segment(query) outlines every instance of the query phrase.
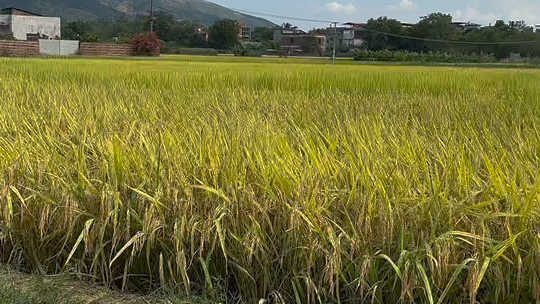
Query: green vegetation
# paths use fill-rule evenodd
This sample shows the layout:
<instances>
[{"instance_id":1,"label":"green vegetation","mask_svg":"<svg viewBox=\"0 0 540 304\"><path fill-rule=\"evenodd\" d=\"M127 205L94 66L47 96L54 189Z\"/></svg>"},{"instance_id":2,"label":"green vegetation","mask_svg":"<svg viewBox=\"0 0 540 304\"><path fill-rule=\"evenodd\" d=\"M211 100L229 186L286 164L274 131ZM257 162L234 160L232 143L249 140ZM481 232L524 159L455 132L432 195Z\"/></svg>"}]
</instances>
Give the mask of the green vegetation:
<instances>
[{"instance_id":1,"label":"green vegetation","mask_svg":"<svg viewBox=\"0 0 540 304\"><path fill-rule=\"evenodd\" d=\"M128 16L143 15L147 16L150 9L150 1L145 2L137 0L58 0L52 1L30 0L2 0L1 7L15 7L37 13L46 16L51 16L60 17L63 22L75 21L79 20L86 21L95 21L103 19L114 19ZM273 26L273 23L265 19L245 14L239 13L209 1L196 0L184 1L154 0L156 10L168 12L174 15L176 20L187 20L196 21L209 26L219 19L228 18L238 18L245 21L252 26Z\"/></svg>"},{"instance_id":2,"label":"green vegetation","mask_svg":"<svg viewBox=\"0 0 540 304\"><path fill-rule=\"evenodd\" d=\"M211 46L216 49L223 49L228 50L239 44L238 31L238 25L236 20L230 19L223 19L215 22L208 30L208 39Z\"/></svg>"},{"instance_id":3,"label":"green vegetation","mask_svg":"<svg viewBox=\"0 0 540 304\"><path fill-rule=\"evenodd\" d=\"M451 63L494 63L499 61L494 56L486 55L465 55L460 53L456 54L452 54L439 52L435 52L421 53L405 51L398 51L382 50L378 51L364 50L357 49L359 50L354 50L354 56L355 60L380 61L412 62L428 62Z\"/></svg>"},{"instance_id":4,"label":"green vegetation","mask_svg":"<svg viewBox=\"0 0 540 304\"><path fill-rule=\"evenodd\" d=\"M337 45L337 56L352 57L356 51L356 58L374 60L439 62L493 62L512 57L520 61L519 57L531 59L540 57L540 33L536 32L522 21L512 21L506 22L499 20L491 27L476 28L472 25L452 25L452 15L433 13L421 18L417 24L404 26L400 21L383 17L369 20L359 35L366 43L353 49L348 45ZM279 42L273 41L273 28L264 26L254 27L250 40L238 41L238 29L233 19L218 19L209 28L202 23L191 21L177 21L172 14L158 11L154 29L165 43L163 52L174 54L191 53L184 48L202 48L211 47L221 50L227 50L241 56L260 56L267 53L269 49L279 49ZM62 37L66 39L79 39L89 41L127 41L122 37L130 37L142 31L147 31L150 26L148 17L121 17L115 20L83 21L67 22L63 28ZM333 43L328 43L326 51L319 53L317 39L313 37L309 40L304 39L299 46L308 53L331 56ZM313 29L311 34L332 36L326 29ZM281 26L292 28L291 24L285 23ZM193 51L199 55L201 51Z\"/></svg>"},{"instance_id":5,"label":"green vegetation","mask_svg":"<svg viewBox=\"0 0 540 304\"><path fill-rule=\"evenodd\" d=\"M437 52L478 56L482 54L488 54L498 59L507 58L513 53L519 53L523 57L540 57L540 33L535 31L532 26L527 26L525 21L509 21L497 20L493 26L484 26L480 28L476 28L465 25L460 29L452 24L453 18L450 14L432 13L422 17L417 24L405 26L398 20L385 17L374 18L369 19L365 27L366 33L365 38L366 44L364 48L375 51L382 50L419 52Z\"/></svg>"},{"instance_id":6,"label":"green vegetation","mask_svg":"<svg viewBox=\"0 0 540 304\"><path fill-rule=\"evenodd\" d=\"M86 20L84 21L96 20L102 18L117 18L123 15L123 13L111 7L102 4L101 1L95 0L80 1L78 0L59 0L51 1L29 0L3 0L1 4L1 8L10 7L15 7L46 16L60 17L63 21Z\"/></svg>"},{"instance_id":7,"label":"green vegetation","mask_svg":"<svg viewBox=\"0 0 540 304\"><path fill-rule=\"evenodd\" d=\"M13 34L14 33L10 33L8 34L0 34L0 40L4 40L13 41L15 40L15 38Z\"/></svg>"},{"instance_id":8,"label":"green vegetation","mask_svg":"<svg viewBox=\"0 0 540 304\"><path fill-rule=\"evenodd\" d=\"M265 27L259 27L255 28L251 45L241 46L238 36L238 25L236 21L231 19L219 19L212 26L208 27L193 21L176 21L171 13L157 12L154 29L161 40L165 43L162 52L172 54L214 54L218 50L231 52L238 48L252 50L260 56L271 43L273 30ZM86 22L80 21L67 22L62 28L62 38L70 40L79 40L93 42L99 41L108 42L129 43L134 35L148 31L150 25L148 17L125 17L114 20L103 20ZM214 47L205 52L201 52L200 48L209 48ZM193 52L187 49L193 47Z\"/></svg>"},{"instance_id":9,"label":"green vegetation","mask_svg":"<svg viewBox=\"0 0 540 304\"><path fill-rule=\"evenodd\" d=\"M75 60L1 59L0 111L0 260L49 274L67 270L84 273L108 285L148 292L158 290L182 292L186 296L209 295L226 296L232 302L256 303L261 298L275 297L289 303L413 302L418 303L530 303L540 300L540 158L540 73L535 70L516 70L290 64L264 64L252 58L227 62L180 61L173 58L166 60Z\"/></svg>"}]
</instances>

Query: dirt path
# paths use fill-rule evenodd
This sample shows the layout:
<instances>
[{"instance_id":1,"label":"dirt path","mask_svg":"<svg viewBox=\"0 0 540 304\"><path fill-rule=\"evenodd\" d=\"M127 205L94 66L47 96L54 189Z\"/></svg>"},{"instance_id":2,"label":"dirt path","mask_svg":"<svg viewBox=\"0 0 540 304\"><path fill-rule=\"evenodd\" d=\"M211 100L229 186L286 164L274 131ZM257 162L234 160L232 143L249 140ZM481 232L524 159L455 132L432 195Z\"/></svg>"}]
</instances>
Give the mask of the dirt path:
<instances>
[{"instance_id":1,"label":"dirt path","mask_svg":"<svg viewBox=\"0 0 540 304\"><path fill-rule=\"evenodd\" d=\"M35 276L15 271L3 265L0 265L0 303L5 304L84 304L129 304L150 303L154 304L169 303L173 304L188 303L206 303L203 301L195 301L181 300L177 298L171 297L150 298L116 292L104 287L92 285L78 280L72 276L67 275L47 276Z\"/></svg>"}]
</instances>

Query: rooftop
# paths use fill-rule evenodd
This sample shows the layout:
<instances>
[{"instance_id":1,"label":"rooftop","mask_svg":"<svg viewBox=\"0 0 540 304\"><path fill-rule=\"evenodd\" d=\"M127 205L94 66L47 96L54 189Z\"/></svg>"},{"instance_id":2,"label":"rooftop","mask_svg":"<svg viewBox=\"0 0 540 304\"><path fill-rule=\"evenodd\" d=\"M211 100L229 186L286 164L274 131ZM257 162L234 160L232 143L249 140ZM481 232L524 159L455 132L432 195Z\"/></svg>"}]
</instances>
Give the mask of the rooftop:
<instances>
[{"instance_id":1,"label":"rooftop","mask_svg":"<svg viewBox=\"0 0 540 304\"><path fill-rule=\"evenodd\" d=\"M13 7L11 7L7 8L1 9L0 14L11 15L13 15L14 10L15 11L19 11L25 13L29 15L38 16L40 17L43 16L32 12L17 8Z\"/></svg>"},{"instance_id":2,"label":"rooftop","mask_svg":"<svg viewBox=\"0 0 540 304\"><path fill-rule=\"evenodd\" d=\"M453 25L462 25L466 26L464 25L475 26L481 26L481 24L469 22L452 22Z\"/></svg>"},{"instance_id":3,"label":"rooftop","mask_svg":"<svg viewBox=\"0 0 540 304\"><path fill-rule=\"evenodd\" d=\"M343 25L355 26L356 27L361 27L366 25L366 23L352 22L345 22L347 23L343 23Z\"/></svg>"}]
</instances>

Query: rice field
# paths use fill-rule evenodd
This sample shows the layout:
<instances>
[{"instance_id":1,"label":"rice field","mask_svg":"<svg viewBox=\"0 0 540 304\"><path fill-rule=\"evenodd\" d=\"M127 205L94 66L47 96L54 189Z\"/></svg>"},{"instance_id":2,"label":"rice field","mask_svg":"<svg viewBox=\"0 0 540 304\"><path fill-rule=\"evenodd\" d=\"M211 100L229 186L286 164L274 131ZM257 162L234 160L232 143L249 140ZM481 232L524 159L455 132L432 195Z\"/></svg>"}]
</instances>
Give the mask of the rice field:
<instances>
[{"instance_id":1,"label":"rice field","mask_svg":"<svg viewBox=\"0 0 540 304\"><path fill-rule=\"evenodd\" d=\"M173 291L186 296L214 295L217 302L256 303L262 298L287 303L540 303L540 71L532 70L389 66L366 66L246 61L224 62L195 60L0 59L0 261L42 274L73 272L113 287L150 293Z\"/></svg>"}]
</instances>

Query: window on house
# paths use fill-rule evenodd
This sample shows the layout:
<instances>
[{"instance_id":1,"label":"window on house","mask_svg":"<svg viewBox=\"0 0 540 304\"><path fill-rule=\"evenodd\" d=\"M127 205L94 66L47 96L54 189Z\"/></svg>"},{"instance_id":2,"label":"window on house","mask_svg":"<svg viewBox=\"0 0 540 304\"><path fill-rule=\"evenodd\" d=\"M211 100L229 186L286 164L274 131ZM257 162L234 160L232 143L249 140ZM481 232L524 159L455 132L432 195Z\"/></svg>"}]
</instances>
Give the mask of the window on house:
<instances>
[{"instance_id":1,"label":"window on house","mask_svg":"<svg viewBox=\"0 0 540 304\"><path fill-rule=\"evenodd\" d=\"M26 40L31 41L38 41L40 39L40 35L38 34L31 33L27 33L26 36Z\"/></svg>"}]
</instances>

